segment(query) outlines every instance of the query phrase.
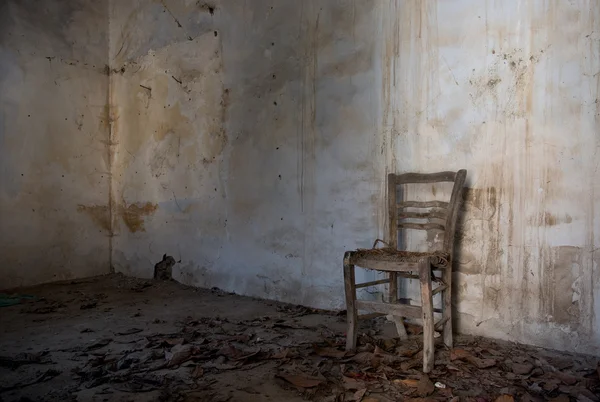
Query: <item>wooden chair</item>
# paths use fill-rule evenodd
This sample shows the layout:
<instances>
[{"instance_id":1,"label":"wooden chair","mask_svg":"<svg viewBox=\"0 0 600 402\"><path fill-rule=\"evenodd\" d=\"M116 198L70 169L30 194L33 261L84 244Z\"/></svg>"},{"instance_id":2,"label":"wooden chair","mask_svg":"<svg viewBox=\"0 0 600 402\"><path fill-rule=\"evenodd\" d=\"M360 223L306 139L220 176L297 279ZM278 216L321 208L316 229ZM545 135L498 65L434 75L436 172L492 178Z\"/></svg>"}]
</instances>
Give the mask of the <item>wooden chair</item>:
<instances>
[{"instance_id":1,"label":"wooden chair","mask_svg":"<svg viewBox=\"0 0 600 402\"><path fill-rule=\"evenodd\" d=\"M388 200L389 222L388 247L381 249L361 250L346 252L344 256L344 276L347 311L347 333L346 350L356 349L358 319L386 315L395 322L400 338L406 338L402 317L423 318L423 370L426 374L432 370L434 363L434 330L443 328L443 340L446 346L452 347L451 287L454 237L462 189L466 178L466 169L455 172L444 172L428 174L409 173L397 175L388 174ZM420 252L398 251L398 229L439 230L444 234L442 251ZM411 183L438 183L440 182L454 182L449 202L437 201L396 201L398 186ZM414 306L398 302L398 277L420 279L421 306ZM389 302L356 300L356 289L389 283ZM389 273L388 278L359 284L355 284L355 266ZM442 291L442 309L434 309L432 296ZM433 269L442 271L441 279L433 278L440 285L432 288L432 273ZM441 313L441 319L434 323L434 313ZM358 310L371 312L363 316L358 316Z\"/></svg>"}]
</instances>

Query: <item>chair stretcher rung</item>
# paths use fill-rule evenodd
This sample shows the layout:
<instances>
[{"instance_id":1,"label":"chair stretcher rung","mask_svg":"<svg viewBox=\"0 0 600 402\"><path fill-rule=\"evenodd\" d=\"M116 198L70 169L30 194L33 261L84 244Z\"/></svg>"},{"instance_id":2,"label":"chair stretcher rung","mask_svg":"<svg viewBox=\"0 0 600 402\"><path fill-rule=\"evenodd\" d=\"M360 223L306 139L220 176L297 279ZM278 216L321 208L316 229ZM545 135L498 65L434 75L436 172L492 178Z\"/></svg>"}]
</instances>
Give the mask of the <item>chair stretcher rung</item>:
<instances>
[{"instance_id":1,"label":"chair stretcher rung","mask_svg":"<svg viewBox=\"0 0 600 402\"><path fill-rule=\"evenodd\" d=\"M383 313L367 313L369 314L358 315L358 320L364 320L371 319L387 315Z\"/></svg>"},{"instance_id":2,"label":"chair stretcher rung","mask_svg":"<svg viewBox=\"0 0 600 402\"><path fill-rule=\"evenodd\" d=\"M448 288L447 285L441 285L432 290L432 295L434 295L447 289Z\"/></svg>"},{"instance_id":3,"label":"chair stretcher rung","mask_svg":"<svg viewBox=\"0 0 600 402\"><path fill-rule=\"evenodd\" d=\"M355 285L355 288L361 288L365 287L378 285L381 284L385 284L390 282L390 281L389 277L388 279L384 279L368 282L366 282L358 284Z\"/></svg>"},{"instance_id":4,"label":"chair stretcher rung","mask_svg":"<svg viewBox=\"0 0 600 402\"><path fill-rule=\"evenodd\" d=\"M434 327L436 331L439 331L444 325L448 320L448 317L444 317L435 324Z\"/></svg>"}]
</instances>

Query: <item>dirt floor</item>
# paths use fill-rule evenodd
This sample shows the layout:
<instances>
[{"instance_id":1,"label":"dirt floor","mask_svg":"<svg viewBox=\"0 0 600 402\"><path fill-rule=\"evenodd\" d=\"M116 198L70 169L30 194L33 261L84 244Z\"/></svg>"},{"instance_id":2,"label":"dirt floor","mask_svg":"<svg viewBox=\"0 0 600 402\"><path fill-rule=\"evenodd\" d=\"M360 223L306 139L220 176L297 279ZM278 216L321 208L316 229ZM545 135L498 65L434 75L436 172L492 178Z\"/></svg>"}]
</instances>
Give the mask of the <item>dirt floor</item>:
<instances>
[{"instance_id":1,"label":"dirt floor","mask_svg":"<svg viewBox=\"0 0 600 402\"><path fill-rule=\"evenodd\" d=\"M453 351L437 345L435 370L428 376L422 375L418 327L408 327L413 334L406 343L394 339L393 325L380 318L362 323L358 353L344 353L345 316L301 307L237 296L219 291L185 287L174 282L147 281L112 275L90 279L23 289L18 294L36 296L15 305L0 308L0 401L300 401L304 400L327 401L510 401L515 400L600 401L600 370L597 358L568 354L465 336L457 336Z\"/></svg>"}]
</instances>

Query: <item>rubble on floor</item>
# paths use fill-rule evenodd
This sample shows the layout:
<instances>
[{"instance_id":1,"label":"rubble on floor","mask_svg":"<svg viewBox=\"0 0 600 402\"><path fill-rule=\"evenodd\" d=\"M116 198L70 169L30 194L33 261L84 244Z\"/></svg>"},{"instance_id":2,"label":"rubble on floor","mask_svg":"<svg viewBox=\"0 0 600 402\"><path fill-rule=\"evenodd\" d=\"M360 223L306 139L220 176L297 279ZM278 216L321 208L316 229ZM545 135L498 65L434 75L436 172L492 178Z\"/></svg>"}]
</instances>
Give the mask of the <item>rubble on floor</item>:
<instances>
[{"instance_id":1,"label":"rubble on floor","mask_svg":"<svg viewBox=\"0 0 600 402\"><path fill-rule=\"evenodd\" d=\"M380 319L361 323L359 347L355 353L344 352L345 315L231 295L217 290L193 289L173 282L147 281L112 275L88 280L42 286L25 290L37 299L1 309L3 326L0 330L0 401L55 400L106 401L363 401L548 401L600 401L600 367L596 358L562 353L480 338L458 336L452 351L437 345L435 369L428 375L423 375L419 327L408 326L411 336L407 342L393 338L393 325Z\"/></svg>"}]
</instances>

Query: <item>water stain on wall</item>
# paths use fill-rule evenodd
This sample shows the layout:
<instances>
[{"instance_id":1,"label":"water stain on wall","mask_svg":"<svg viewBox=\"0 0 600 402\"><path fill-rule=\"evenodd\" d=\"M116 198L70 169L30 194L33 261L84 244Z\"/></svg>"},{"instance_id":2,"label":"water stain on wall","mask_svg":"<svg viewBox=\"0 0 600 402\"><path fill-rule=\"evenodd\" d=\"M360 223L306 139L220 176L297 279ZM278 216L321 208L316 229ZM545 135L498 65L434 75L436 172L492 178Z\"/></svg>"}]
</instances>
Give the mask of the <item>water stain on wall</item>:
<instances>
[{"instance_id":1,"label":"water stain on wall","mask_svg":"<svg viewBox=\"0 0 600 402\"><path fill-rule=\"evenodd\" d=\"M153 214L157 210L158 206L147 201L144 205L143 203L122 204L118 206L118 212L121 217L131 233L140 232L138 231L145 232L144 222L144 218Z\"/></svg>"},{"instance_id":2,"label":"water stain on wall","mask_svg":"<svg viewBox=\"0 0 600 402\"><path fill-rule=\"evenodd\" d=\"M122 219L125 224L132 233L145 231L144 223L146 217L155 213L159 205L147 202L145 203L134 203L130 204L122 203L116 206L116 212ZM111 215L108 206L104 205L78 205L77 211L88 215L98 227L111 233L113 228L111 222Z\"/></svg>"},{"instance_id":3,"label":"water stain on wall","mask_svg":"<svg viewBox=\"0 0 600 402\"><path fill-rule=\"evenodd\" d=\"M111 226L109 209L107 205L92 205L88 206L79 204L77 208L78 212L87 214L93 221L96 225L102 229L111 232Z\"/></svg>"},{"instance_id":4,"label":"water stain on wall","mask_svg":"<svg viewBox=\"0 0 600 402\"><path fill-rule=\"evenodd\" d=\"M454 240L458 245L457 257L458 265L458 271L465 274L495 274L499 273L501 266L500 258L502 257L501 236L498 229L499 212L499 200L501 195L495 187L479 188L468 188L463 189L463 202L461 208L459 222ZM482 236L485 241L482 243ZM481 250L482 246L486 250Z\"/></svg>"},{"instance_id":5,"label":"water stain on wall","mask_svg":"<svg viewBox=\"0 0 600 402\"><path fill-rule=\"evenodd\" d=\"M568 214L561 215L553 213L546 211L541 213L537 216L533 217L528 220L529 224L536 226L547 226L545 227L555 226L560 224L567 223L567 224L572 222L572 217Z\"/></svg>"}]
</instances>

